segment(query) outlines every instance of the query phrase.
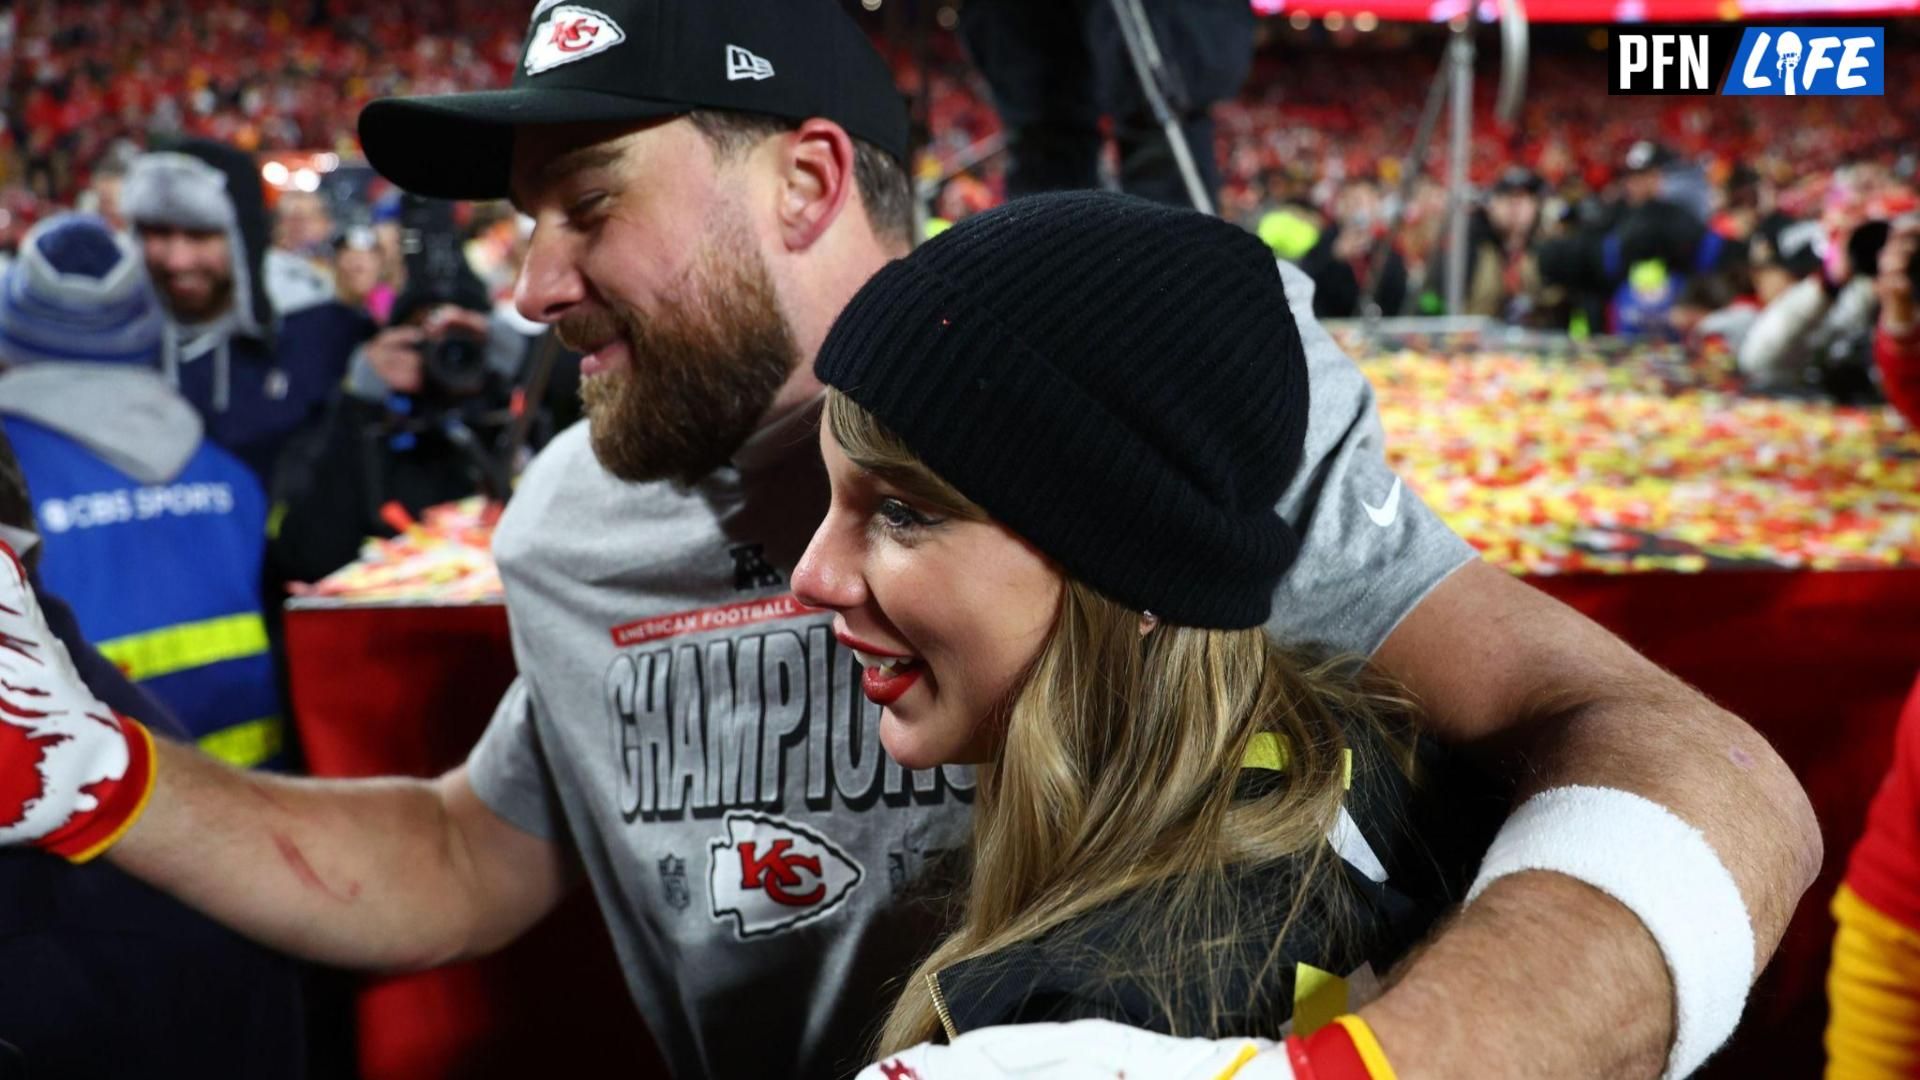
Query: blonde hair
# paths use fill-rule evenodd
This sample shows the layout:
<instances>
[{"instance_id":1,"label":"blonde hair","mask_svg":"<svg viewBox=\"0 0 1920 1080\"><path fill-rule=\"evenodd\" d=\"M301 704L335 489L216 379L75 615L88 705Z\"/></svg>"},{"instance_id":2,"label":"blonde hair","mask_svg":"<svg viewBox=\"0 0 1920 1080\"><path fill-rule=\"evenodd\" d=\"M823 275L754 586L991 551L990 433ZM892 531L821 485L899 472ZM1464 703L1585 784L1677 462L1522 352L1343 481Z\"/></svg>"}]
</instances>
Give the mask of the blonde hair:
<instances>
[{"instance_id":1,"label":"blonde hair","mask_svg":"<svg viewBox=\"0 0 1920 1080\"><path fill-rule=\"evenodd\" d=\"M1223 630L1164 625L1141 637L1141 614L1069 578L1053 629L1006 712L1004 736L995 761L980 768L972 842L973 864L959 925L914 971L886 1022L877 1047L881 1057L943 1034L928 980L945 968L1026 942L1103 905L1144 889L1155 889L1152 925L1139 927L1107 965L1169 1003L1183 985L1211 987L1200 1008L1215 1017L1248 1003L1219 1000L1220 980L1205 977L1215 966L1236 962L1230 947L1247 933L1272 934L1267 963L1312 896L1338 880L1326 838L1344 796L1348 744L1342 722L1374 724L1401 753L1410 703L1348 659L1315 663L1273 645L1263 629ZM947 516L983 521L987 514L925 466L870 414L837 392L829 392L825 422L847 458ZM1239 911L1226 870L1301 855L1294 896L1260 912ZM1262 734L1277 735L1287 760L1269 795L1236 799L1236 783L1251 744ZM1287 1017L1274 1016L1270 1031L1240 1034L1276 1034Z\"/></svg>"}]
</instances>

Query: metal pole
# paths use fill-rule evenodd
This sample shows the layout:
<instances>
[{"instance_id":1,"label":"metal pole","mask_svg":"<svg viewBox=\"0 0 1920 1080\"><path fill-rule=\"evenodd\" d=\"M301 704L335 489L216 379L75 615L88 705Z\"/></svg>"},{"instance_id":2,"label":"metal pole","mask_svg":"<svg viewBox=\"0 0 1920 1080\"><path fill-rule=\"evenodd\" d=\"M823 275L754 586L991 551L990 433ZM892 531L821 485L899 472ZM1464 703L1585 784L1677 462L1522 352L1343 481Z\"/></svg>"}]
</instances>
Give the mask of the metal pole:
<instances>
[{"instance_id":1,"label":"metal pole","mask_svg":"<svg viewBox=\"0 0 1920 1080\"><path fill-rule=\"evenodd\" d=\"M1471 15L1464 26L1456 30L1449 51L1452 80L1452 123L1449 168L1449 235L1447 255L1447 308L1450 315L1463 314L1466 306L1466 280L1468 269L1468 230L1470 198L1468 168L1471 147L1474 50Z\"/></svg>"},{"instance_id":2,"label":"metal pole","mask_svg":"<svg viewBox=\"0 0 1920 1080\"><path fill-rule=\"evenodd\" d=\"M1425 170L1425 164L1434 131L1451 81L1450 56L1443 53L1442 63L1438 66L1418 123L1412 149L1403 168L1395 199L1388 208L1388 218L1383 234L1375 241L1369 260L1369 273L1359 307L1359 313L1371 323L1384 315L1375 298L1391 252L1393 242L1405 214L1418 178Z\"/></svg>"},{"instance_id":3,"label":"metal pole","mask_svg":"<svg viewBox=\"0 0 1920 1080\"><path fill-rule=\"evenodd\" d=\"M1169 97L1184 98L1160 51L1151 25L1139 0L1110 0L1131 60L1156 120L1162 127L1193 205L1202 213L1215 213L1212 193L1206 190L1179 116L1169 104Z\"/></svg>"},{"instance_id":4,"label":"metal pole","mask_svg":"<svg viewBox=\"0 0 1920 1080\"><path fill-rule=\"evenodd\" d=\"M1529 62L1529 24L1524 3L1520 0L1500 0L1502 51L1502 71L1496 108L1496 114L1504 124L1513 125L1518 122L1524 98Z\"/></svg>"},{"instance_id":5,"label":"metal pole","mask_svg":"<svg viewBox=\"0 0 1920 1080\"><path fill-rule=\"evenodd\" d=\"M936 176L920 180L916 185L917 197L921 202L930 203L945 185L960 175L977 167L1006 151L1007 143L1005 132L995 132L969 145L941 166L942 171Z\"/></svg>"}]
</instances>

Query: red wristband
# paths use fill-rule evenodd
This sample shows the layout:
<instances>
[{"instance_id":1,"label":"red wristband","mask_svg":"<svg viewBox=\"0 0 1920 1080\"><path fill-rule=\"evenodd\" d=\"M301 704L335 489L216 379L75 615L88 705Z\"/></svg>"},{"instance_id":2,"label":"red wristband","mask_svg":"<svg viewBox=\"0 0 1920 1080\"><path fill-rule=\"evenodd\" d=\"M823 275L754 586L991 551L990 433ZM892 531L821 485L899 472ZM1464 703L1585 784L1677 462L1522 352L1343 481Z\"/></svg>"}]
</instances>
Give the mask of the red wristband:
<instances>
[{"instance_id":1,"label":"red wristband","mask_svg":"<svg viewBox=\"0 0 1920 1080\"><path fill-rule=\"evenodd\" d=\"M1318 1074L1310 1057L1305 1043L1298 1035L1289 1035L1284 1044L1294 1076L1294 1080L1318 1080Z\"/></svg>"},{"instance_id":2,"label":"red wristband","mask_svg":"<svg viewBox=\"0 0 1920 1080\"><path fill-rule=\"evenodd\" d=\"M1296 1063L1296 1076L1309 1076L1314 1080L1395 1080L1395 1074L1367 1023L1357 1015L1347 1014L1324 1025L1305 1041L1303 1057L1311 1062L1309 1071L1303 1074Z\"/></svg>"},{"instance_id":3,"label":"red wristband","mask_svg":"<svg viewBox=\"0 0 1920 1080\"><path fill-rule=\"evenodd\" d=\"M75 817L59 829L35 842L35 846L79 864L92 860L124 836L142 814L153 791L155 776L155 757L151 736L143 726L130 718L113 714L126 739L129 759L126 771L120 779L91 785L87 790L99 803L95 810Z\"/></svg>"}]
</instances>

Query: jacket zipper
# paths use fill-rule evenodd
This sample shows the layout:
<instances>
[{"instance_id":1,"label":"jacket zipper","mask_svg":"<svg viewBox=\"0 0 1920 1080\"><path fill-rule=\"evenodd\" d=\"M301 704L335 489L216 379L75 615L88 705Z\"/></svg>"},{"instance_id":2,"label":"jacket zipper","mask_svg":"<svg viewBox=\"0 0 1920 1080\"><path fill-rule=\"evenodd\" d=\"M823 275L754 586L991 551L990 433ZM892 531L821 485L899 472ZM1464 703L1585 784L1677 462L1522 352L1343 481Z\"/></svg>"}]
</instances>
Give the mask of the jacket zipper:
<instances>
[{"instance_id":1,"label":"jacket zipper","mask_svg":"<svg viewBox=\"0 0 1920 1080\"><path fill-rule=\"evenodd\" d=\"M957 1039L958 1033L954 1025L935 973L930 973L926 976L935 1010L949 1043Z\"/></svg>"}]
</instances>

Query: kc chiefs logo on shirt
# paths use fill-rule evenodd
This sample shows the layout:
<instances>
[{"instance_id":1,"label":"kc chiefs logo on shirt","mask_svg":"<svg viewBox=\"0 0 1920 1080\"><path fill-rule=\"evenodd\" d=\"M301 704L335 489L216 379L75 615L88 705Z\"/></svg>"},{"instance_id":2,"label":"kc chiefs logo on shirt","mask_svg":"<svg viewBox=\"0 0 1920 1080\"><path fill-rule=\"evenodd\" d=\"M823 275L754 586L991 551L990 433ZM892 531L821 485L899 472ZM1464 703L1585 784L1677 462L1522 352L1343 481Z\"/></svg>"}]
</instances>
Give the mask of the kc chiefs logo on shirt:
<instances>
[{"instance_id":1,"label":"kc chiefs logo on shirt","mask_svg":"<svg viewBox=\"0 0 1920 1080\"><path fill-rule=\"evenodd\" d=\"M535 27L528 44L524 63L528 75L536 75L562 65L603 52L625 41L625 35L620 26L605 14L582 6L563 4L550 9L545 20Z\"/></svg>"},{"instance_id":2,"label":"kc chiefs logo on shirt","mask_svg":"<svg viewBox=\"0 0 1920 1080\"><path fill-rule=\"evenodd\" d=\"M736 935L743 939L787 930L821 917L840 905L865 875L859 864L838 846L812 830L782 818L750 811L733 811L725 817L726 836L710 841L710 895L714 920L734 919Z\"/></svg>"}]
</instances>

